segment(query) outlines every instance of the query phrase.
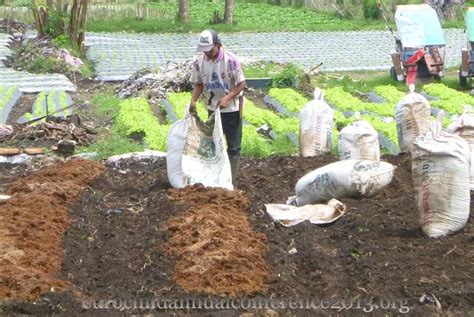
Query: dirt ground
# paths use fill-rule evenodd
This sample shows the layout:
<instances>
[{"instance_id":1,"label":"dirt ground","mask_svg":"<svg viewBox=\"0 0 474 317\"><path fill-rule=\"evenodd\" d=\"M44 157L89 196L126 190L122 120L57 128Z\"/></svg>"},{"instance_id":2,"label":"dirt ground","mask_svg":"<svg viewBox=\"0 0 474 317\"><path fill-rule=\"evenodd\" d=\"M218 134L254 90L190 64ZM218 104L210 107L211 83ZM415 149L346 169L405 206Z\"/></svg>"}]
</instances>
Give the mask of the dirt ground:
<instances>
[{"instance_id":1,"label":"dirt ground","mask_svg":"<svg viewBox=\"0 0 474 317\"><path fill-rule=\"evenodd\" d=\"M34 299L41 294L52 289L62 290L68 287L68 283L53 276L62 266L62 257L63 253L61 244L64 232L69 227L69 216L66 207L80 195L85 184L96 176L103 168L99 162L77 160L72 162L57 164L25 178L20 178L11 183L6 193L13 197L0 205L0 230L2 238L0 242L0 264L2 268L0 275L0 298L15 298Z\"/></svg>"},{"instance_id":2,"label":"dirt ground","mask_svg":"<svg viewBox=\"0 0 474 317\"><path fill-rule=\"evenodd\" d=\"M398 167L392 183L374 198L358 200L345 199L348 212L333 224L315 225L305 222L292 227L285 227L272 221L265 211L264 203L285 203L299 178L308 172L338 159L329 155L317 158L273 157L266 159L242 159L236 192L195 186L181 190L172 189L167 179L165 158L139 162L129 161L118 165L102 167L88 161L55 163L36 174L23 166L10 167L0 164L0 191L14 196L8 203L0 203L0 235L9 238L0 241L0 315L115 315L119 313L208 316L302 316L359 316L368 313L378 316L419 315L474 316L474 229L472 217L465 228L453 235L437 239L427 238L419 228L410 172L410 156L383 157ZM203 299L271 299L285 304L279 308L251 309L159 309L124 307L114 303L131 299ZM76 110L84 121L95 127L106 126L111 120L98 117L88 102L93 95L114 87L78 77L78 92L72 97L80 106ZM32 96L23 96L10 120L16 119L32 105ZM251 91L246 95L259 106L264 107L262 91ZM320 304L324 298L327 306L308 310L308 302ZM289 300L296 300L300 309L288 306ZM155 107L153 112L162 119L160 110ZM37 191L30 184L39 184Z\"/></svg>"},{"instance_id":3,"label":"dirt ground","mask_svg":"<svg viewBox=\"0 0 474 317\"><path fill-rule=\"evenodd\" d=\"M183 190L171 190L166 175L166 161L162 159L146 162L127 162L115 167L109 167L86 187L83 193L69 208L70 225L64 235L62 244L64 251L62 268L54 276L68 285L63 292L45 292L35 301L13 298L0 303L0 312L15 314L77 314L100 315L116 311L109 305L107 310L93 307L94 301L116 299L159 298L177 299L198 298L228 298L223 295L234 293L236 298L299 299L312 300L329 299L332 308L313 310L276 309L272 310L214 310L214 315L255 313L262 316L325 315L358 316L370 310L375 316L386 315L421 315L471 316L474 312L474 281L472 268L474 263L474 229L472 217L464 229L453 235L437 239L429 239L419 230L410 173L410 157L402 156L383 158L397 166L396 174L390 186L372 199L344 200L348 207L347 213L333 224L321 226L306 222L289 228L273 222L265 213L264 203L283 203L292 195L296 181L307 172L336 160L330 156L318 158L272 157L265 160L242 159L238 187L241 191L210 190L194 187ZM202 259L218 259L219 255L234 255L232 262L223 260L219 277L213 269L217 261L206 267ZM14 176L28 173L19 169L12 171L3 165L1 184L10 183ZM234 241L223 246L225 235L216 232L224 228L230 238L242 234L238 244ZM195 314L210 315L208 310L173 310L178 315ZM245 276L248 283L259 281L254 288L241 287ZM350 310L341 308L341 300L355 303ZM183 227L180 235L172 234L179 222ZM128 313L151 313L146 309L134 309ZM188 261L179 275L180 263L187 256ZM206 233L210 228L215 230L214 241ZM201 288L194 287L196 282L206 281ZM245 223L247 217L249 227L239 227L238 223ZM193 244L201 247L189 253ZM206 208L210 210L208 219L204 217ZM441 309L435 307L435 299L439 301ZM190 288L185 281L192 281L194 286ZM170 246L179 251L169 253ZM220 250L210 256L206 252ZM227 288L216 289L225 284Z\"/></svg>"}]
</instances>

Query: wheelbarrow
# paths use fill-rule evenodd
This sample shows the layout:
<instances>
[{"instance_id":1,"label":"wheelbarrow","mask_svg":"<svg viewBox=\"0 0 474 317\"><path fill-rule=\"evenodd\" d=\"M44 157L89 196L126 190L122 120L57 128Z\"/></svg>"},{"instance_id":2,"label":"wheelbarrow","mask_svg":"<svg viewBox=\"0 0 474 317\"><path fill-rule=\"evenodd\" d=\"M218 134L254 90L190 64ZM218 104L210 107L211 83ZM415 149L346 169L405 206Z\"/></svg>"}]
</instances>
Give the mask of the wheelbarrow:
<instances>
[{"instance_id":1,"label":"wheelbarrow","mask_svg":"<svg viewBox=\"0 0 474 317\"><path fill-rule=\"evenodd\" d=\"M420 4L418 5L399 5L396 7L395 20L397 27L397 34L392 33L394 36L396 45L394 50L390 53L393 65L390 70L390 75L394 80L401 81L405 80L413 82L415 77L430 77L439 78L443 77L443 73L445 56L445 49L446 43L438 16L435 10L427 4Z\"/></svg>"},{"instance_id":2,"label":"wheelbarrow","mask_svg":"<svg viewBox=\"0 0 474 317\"><path fill-rule=\"evenodd\" d=\"M472 7L466 11L465 16L465 21L467 33L467 41L468 39L467 47L462 48L461 53L462 62L459 71L459 80L460 86L467 86L467 80L474 75L474 8Z\"/></svg>"}]
</instances>

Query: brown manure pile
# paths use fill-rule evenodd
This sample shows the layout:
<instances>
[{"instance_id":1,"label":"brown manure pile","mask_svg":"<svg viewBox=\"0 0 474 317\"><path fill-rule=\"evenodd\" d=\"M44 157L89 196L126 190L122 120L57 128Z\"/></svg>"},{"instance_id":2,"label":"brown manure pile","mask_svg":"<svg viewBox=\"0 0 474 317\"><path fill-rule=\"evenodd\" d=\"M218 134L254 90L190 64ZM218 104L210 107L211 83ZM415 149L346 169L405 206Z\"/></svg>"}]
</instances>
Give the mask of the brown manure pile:
<instances>
[{"instance_id":1,"label":"brown manure pile","mask_svg":"<svg viewBox=\"0 0 474 317\"><path fill-rule=\"evenodd\" d=\"M59 279L56 275L60 271L63 260L63 249L61 245L64 233L70 222L67 207L73 203L92 179L96 177L103 169L102 165L96 162L79 160L74 160L50 166L27 177L18 179L12 183L7 192L12 198L0 204L0 299L34 299L42 293L53 290L59 290L67 287L68 283Z\"/></svg>"},{"instance_id":2,"label":"brown manure pile","mask_svg":"<svg viewBox=\"0 0 474 317\"><path fill-rule=\"evenodd\" d=\"M245 212L249 207L249 202L242 192L215 188L205 188L201 186L193 186L178 190L174 189L169 191L171 199L183 204L187 211L170 219L167 224L167 229L172 232L170 241L165 245L165 251L169 254L177 256L174 278L177 284L188 292L199 292L216 295L225 295L236 296L254 293L265 289L265 282L269 275L265 258L267 251L266 236L254 231L249 223Z\"/></svg>"}]
</instances>

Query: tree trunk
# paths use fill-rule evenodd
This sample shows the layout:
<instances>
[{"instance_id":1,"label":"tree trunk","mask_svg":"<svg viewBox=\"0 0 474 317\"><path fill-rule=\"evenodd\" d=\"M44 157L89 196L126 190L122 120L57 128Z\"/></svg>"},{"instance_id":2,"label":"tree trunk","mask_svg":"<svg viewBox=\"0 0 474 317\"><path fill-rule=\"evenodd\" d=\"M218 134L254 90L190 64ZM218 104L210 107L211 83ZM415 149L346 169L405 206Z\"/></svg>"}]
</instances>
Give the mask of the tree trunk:
<instances>
[{"instance_id":1,"label":"tree trunk","mask_svg":"<svg viewBox=\"0 0 474 317\"><path fill-rule=\"evenodd\" d=\"M81 3L81 10L80 12L78 24L79 28L79 32L77 40L77 45L81 53L85 53L84 44L85 35L87 20L87 11L89 0L82 0Z\"/></svg>"},{"instance_id":2,"label":"tree trunk","mask_svg":"<svg viewBox=\"0 0 474 317\"><path fill-rule=\"evenodd\" d=\"M224 21L225 24L233 24L233 14L234 4L234 0L226 0L225 2Z\"/></svg>"},{"instance_id":3,"label":"tree trunk","mask_svg":"<svg viewBox=\"0 0 474 317\"><path fill-rule=\"evenodd\" d=\"M181 22L188 22L189 20L189 1L187 0L179 0L179 13Z\"/></svg>"},{"instance_id":4,"label":"tree trunk","mask_svg":"<svg viewBox=\"0 0 474 317\"><path fill-rule=\"evenodd\" d=\"M35 27L39 37L43 36L47 33L46 32L48 21L48 11L47 9L41 1L33 0L31 8L33 15L35 23Z\"/></svg>"},{"instance_id":5,"label":"tree trunk","mask_svg":"<svg viewBox=\"0 0 474 317\"><path fill-rule=\"evenodd\" d=\"M71 9L70 19L68 29L68 33L71 38L72 40L74 35L78 32L76 32L77 26L77 20L78 4L78 0L73 0L73 3Z\"/></svg>"},{"instance_id":6,"label":"tree trunk","mask_svg":"<svg viewBox=\"0 0 474 317\"><path fill-rule=\"evenodd\" d=\"M82 53L84 52L84 48L83 44L85 35L87 20L87 11L89 0L73 0L71 11L69 24L68 31L71 41L80 51Z\"/></svg>"}]
</instances>

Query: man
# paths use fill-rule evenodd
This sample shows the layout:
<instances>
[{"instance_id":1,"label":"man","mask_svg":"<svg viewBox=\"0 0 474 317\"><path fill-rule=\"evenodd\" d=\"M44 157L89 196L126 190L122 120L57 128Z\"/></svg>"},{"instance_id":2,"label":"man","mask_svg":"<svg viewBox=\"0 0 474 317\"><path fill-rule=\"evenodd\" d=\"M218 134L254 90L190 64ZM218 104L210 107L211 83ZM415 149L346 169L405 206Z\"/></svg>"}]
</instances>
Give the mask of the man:
<instances>
[{"instance_id":1,"label":"man","mask_svg":"<svg viewBox=\"0 0 474 317\"><path fill-rule=\"evenodd\" d=\"M232 181L234 185L238 171L242 137L242 113L243 99L242 92L246 84L241 66L236 56L223 48L220 39L215 31L211 30L205 30L200 35L197 51L201 52L194 62L194 66L191 78L191 82L194 86L190 106L195 107L197 101L205 89L211 92L211 96L208 105L209 117L215 111L217 107L220 107L223 130L227 143L227 151L231 165L232 177Z\"/></svg>"}]
</instances>

